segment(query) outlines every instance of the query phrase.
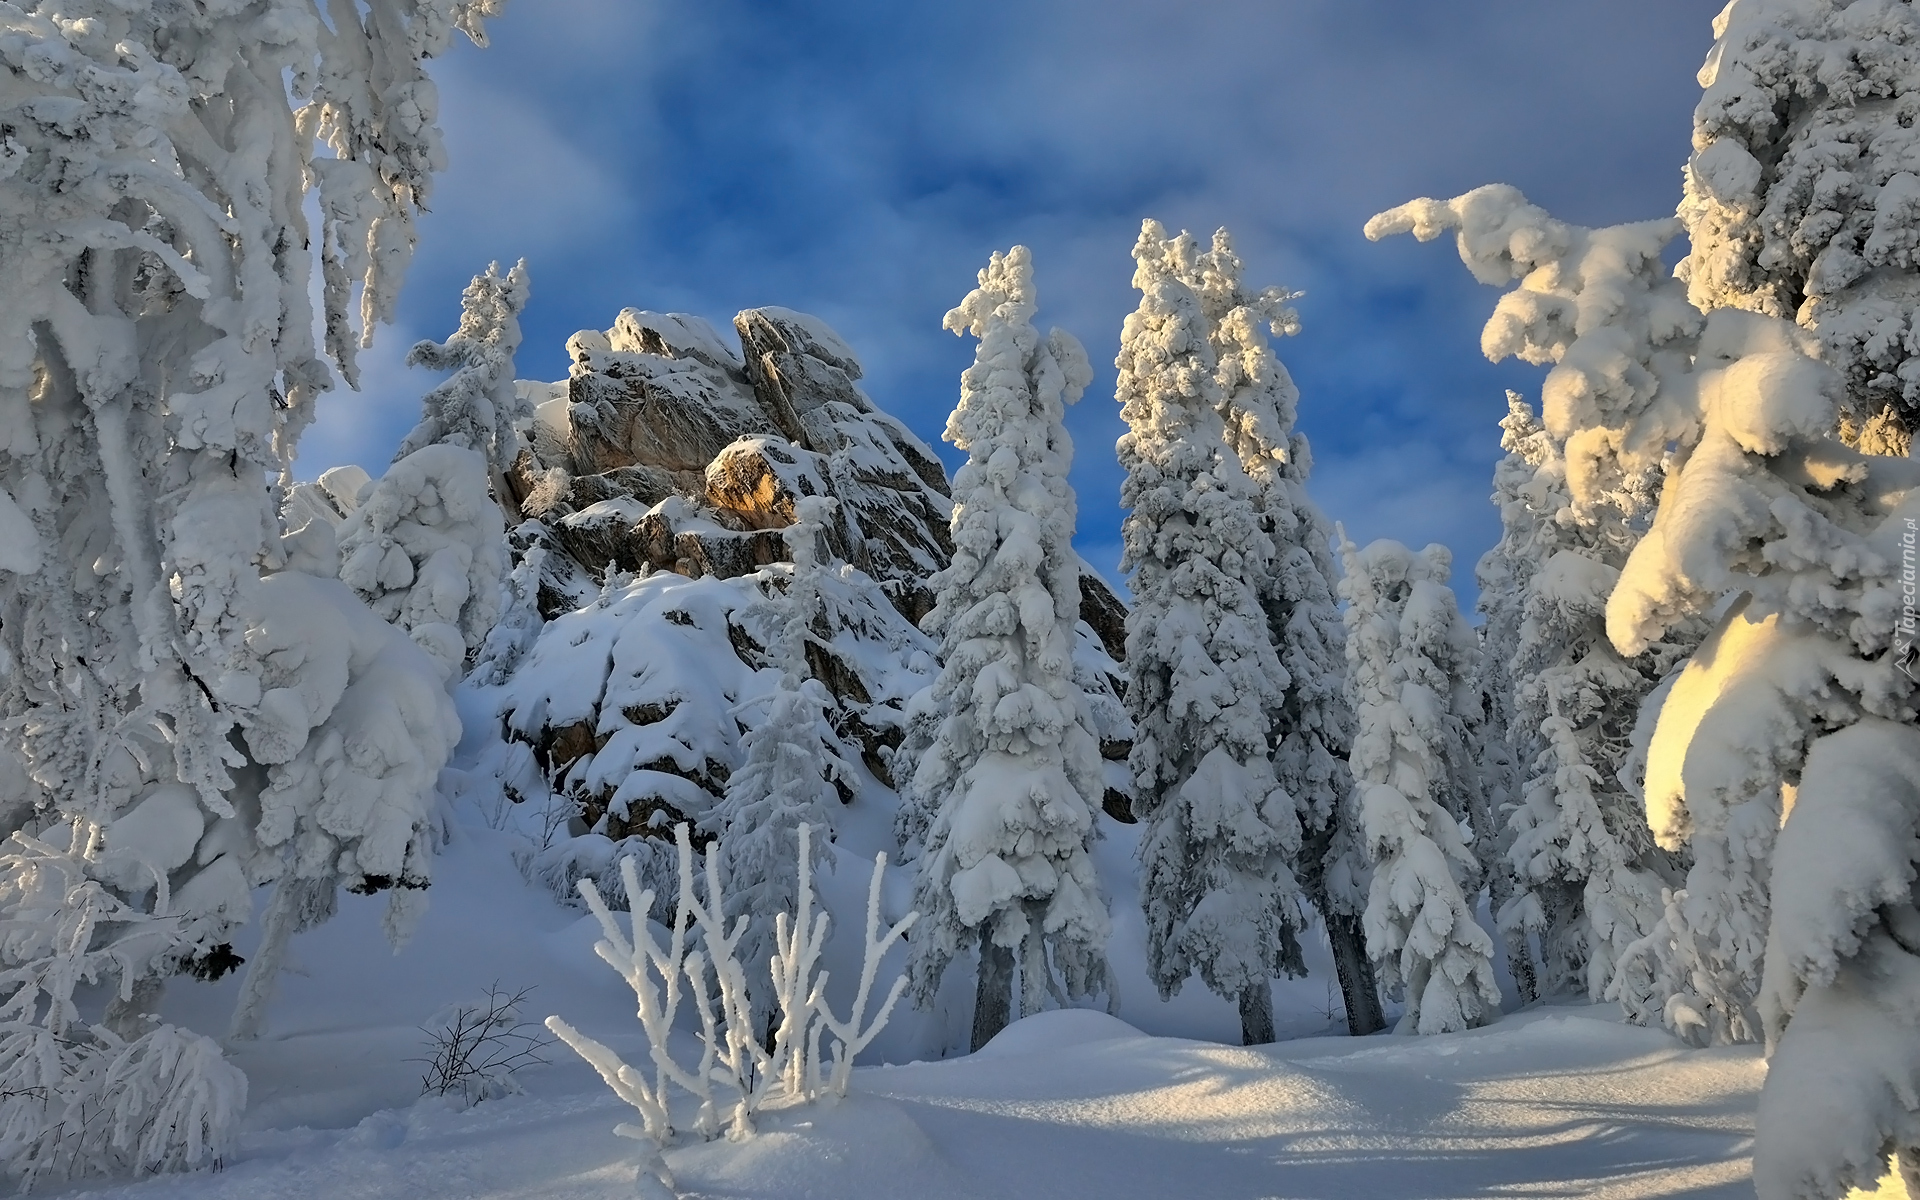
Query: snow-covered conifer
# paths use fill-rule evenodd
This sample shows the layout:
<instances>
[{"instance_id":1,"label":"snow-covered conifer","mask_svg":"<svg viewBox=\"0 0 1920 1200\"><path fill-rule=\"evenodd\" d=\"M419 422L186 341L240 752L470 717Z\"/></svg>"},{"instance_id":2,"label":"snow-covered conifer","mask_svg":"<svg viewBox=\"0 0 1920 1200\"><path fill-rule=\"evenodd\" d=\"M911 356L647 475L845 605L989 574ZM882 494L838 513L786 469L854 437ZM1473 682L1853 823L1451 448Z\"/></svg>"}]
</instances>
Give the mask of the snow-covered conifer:
<instances>
[{"instance_id":1,"label":"snow-covered conifer","mask_svg":"<svg viewBox=\"0 0 1920 1200\"><path fill-rule=\"evenodd\" d=\"M423 418L401 443L392 458L396 464L417 450L438 443L456 445L481 455L496 479L511 465L518 449L514 421L531 415L531 405L517 394L514 357L521 340L518 318L529 297L529 278L524 259L503 276L495 262L485 273L474 277L463 294L461 320L455 333L444 342L419 341L408 354L408 364L435 370L452 370L454 374L423 397Z\"/></svg>"},{"instance_id":2,"label":"snow-covered conifer","mask_svg":"<svg viewBox=\"0 0 1920 1200\"><path fill-rule=\"evenodd\" d=\"M950 962L976 948L979 958L972 1044L982 1045L1009 1020L1016 961L1023 1012L1038 1012L1046 1002L1110 991L1105 949L1110 924L1088 852L1104 790L1098 739L1085 695L1075 681L1073 655L1080 602L1079 563L1071 544L1077 506L1067 478L1073 450L1062 419L1092 377L1084 352L1072 336L1056 329L1043 339L1031 322L1037 306L1030 252L1020 246L992 256L975 289L945 318L944 328L980 341L944 436L969 456L954 478L953 563L932 580L938 601L923 626L942 637L943 667L932 696L940 711L939 733L915 772L914 788L926 798L930 821L918 867L914 906L924 917L910 945L909 974L921 1003L929 1002Z\"/></svg>"},{"instance_id":3,"label":"snow-covered conifer","mask_svg":"<svg viewBox=\"0 0 1920 1200\"><path fill-rule=\"evenodd\" d=\"M360 495L358 505L339 528L340 578L357 592L379 616L405 630L452 675L457 675L468 657L479 650L497 619L509 559L501 511L490 494L486 461L481 454L448 442L427 445L395 461L386 474Z\"/></svg>"},{"instance_id":4,"label":"snow-covered conifer","mask_svg":"<svg viewBox=\"0 0 1920 1200\"><path fill-rule=\"evenodd\" d=\"M1639 1018L1659 1006L1640 984L1613 989L1621 956L1659 922L1666 861L1651 844L1640 804L1621 775L1641 702L1695 642L1697 626L1682 622L1630 660L1621 657L1606 638L1604 609L1620 567L1648 524L1672 440L1690 427L1691 356L1702 319L1662 266L1661 252L1681 228L1673 219L1590 230L1557 222L1510 187L1495 184L1447 201L1419 200L1375 217L1366 228L1370 238L1411 231L1424 241L1454 229L1461 258L1480 281L1496 286L1518 283L1499 300L1481 338L1487 357L1548 364L1539 434L1511 429L1502 504L1513 559L1527 563L1507 625L1494 629L1511 689L1508 737L1520 778L1518 803L1508 818L1516 889L1498 915L1505 931L1539 935L1546 992L1582 986L1597 1000L1611 991Z\"/></svg>"},{"instance_id":5,"label":"snow-covered conifer","mask_svg":"<svg viewBox=\"0 0 1920 1200\"><path fill-rule=\"evenodd\" d=\"M1491 937L1476 922L1473 898L1479 890L1478 866L1459 829L1467 792L1475 783L1463 773L1468 731L1460 707L1472 700L1473 633L1460 616L1447 583L1451 559L1444 547L1430 546L1418 554L1385 539L1358 550L1341 534L1345 570L1347 687L1356 722L1350 766L1374 871L1365 918L1368 947L1382 983L1407 1005L1397 1030L1423 1034L1450 1032L1482 1025L1497 1017L1501 995L1493 974Z\"/></svg>"},{"instance_id":6,"label":"snow-covered conifer","mask_svg":"<svg viewBox=\"0 0 1920 1200\"><path fill-rule=\"evenodd\" d=\"M548 549L539 544L527 547L508 572L500 591L500 613L476 655L471 679L480 686L495 686L505 683L535 643L544 623L539 605L540 583Z\"/></svg>"},{"instance_id":7,"label":"snow-covered conifer","mask_svg":"<svg viewBox=\"0 0 1920 1200\"><path fill-rule=\"evenodd\" d=\"M1871 453L1905 454L1920 416L1920 260L1920 146L1911 129L1920 113L1920 19L1911 4L1833 0L1745 0L1727 6L1714 21L1715 43L1698 77L1702 86L1680 212L1692 242L1679 270L1694 303L1705 312L1728 306L1792 320L1817 333L1824 358L1840 372L1848 386L1839 426L1846 440Z\"/></svg>"},{"instance_id":8,"label":"snow-covered conifer","mask_svg":"<svg viewBox=\"0 0 1920 1200\"><path fill-rule=\"evenodd\" d=\"M1140 851L1150 973L1163 996L1172 996L1196 969L1210 989L1240 1005L1243 1039L1250 1044L1273 1039L1269 980L1277 973L1302 971L1295 933L1304 923L1301 885L1290 868L1300 852L1302 832L1296 801L1276 779L1269 740L1291 681L1274 648L1260 594L1272 569L1273 544L1262 525L1259 491L1227 437L1217 356L1202 301L1189 281L1198 276L1198 250L1189 234L1169 238L1159 223L1147 221L1134 248L1139 306L1122 327L1117 396L1130 429L1116 447L1128 475L1122 487L1124 556L1136 604L1127 619L1128 710L1137 729L1130 759L1143 834Z\"/></svg>"},{"instance_id":9,"label":"snow-covered conifer","mask_svg":"<svg viewBox=\"0 0 1920 1200\"><path fill-rule=\"evenodd\" d=\"M1539 996L1539 982L1529 938L1572 926L1567 897L1557 894L1543 902L1538 884L1531 899L1512 904L1518 881L1511 859L1516 813L1522 803L1525 782L1540 752L1538 732L1517 720L1512 664L1520 650L1525 617L1525 600L1538 567L1544 527L1563 506L1564 497L1550 486L1556 475L1541 473L1547 462L1558 460L1558 452L1529 404L1517 393L1508 390L1509 414L1501 420L1503 459L1495 467L1493 501L1501 515L1502 537L1477 563L1478 608L1484 618L1477 681L1484 717L1480 742L1483 777L1496 827L1489 831L1500 856L1489 875L1490 897L1506 946L1509 969L1525 1002Z\"/></svg>"},{"instance_id":10,"label":"snow-covered conifer","mask_svg":"<svg viewBox=\"0 0 1920 1200\"><path fill-rule=\"evenodd\" d=\"M1645 797L1651 828L1664 845L1689 845L1695 860L1647 949L1658 955L1667 998L1665 1019L1678 1033L1703 1041L1753 1040L1763 1032L1757 1003L1769 915L1770 856L1785 802L1781 789L1798 771L1812 737L1871 715L1895 716L1906 709L1906 680L1887 665L1857 661L1890 643L1892 620L1886 556L1868 543L1887 500L1892 461L1867 459L1826 438L1844 395L1839 378L1811 357L1818 344L1783 321L1722 309L1711 316L1697 353L1697 425L1684 469L1669 487L1654 525L1630 558L1608 605L1608 631L1617 647L1630 654L1686 616L1724 607L1715 630L1676 680L1662 703L1647 754Z\"/></svg>"},{"instance_id":11,"label":"snow-covered conifer","mask_svg":"<svg viewBox=\"0 0 1920 1200\"><path fill-rule=\"evenodd\" d=\"M130 1168L137 1172L200 1167L219 1160L232 1141L247 1095L247 1080L212 1040L168 1024L128 1018L124 1005L109 1004L107 1019L96 1025L84 1020L74 994L78 985L126 978L117 956L189 936L180 919L143 912L122 902L96 878L90 852L98 831L81 822L64 822L33 836L17 832L0 847L0 1007L0 1162L27 1190L39 1180Z\"/></svg>"},{"instance_id":12,"label":"snow-covered conifer","mask_svg":"<svg viewBox=\"0 0 1920 1200\"><path fill-rule=\"evenodd\" d=\"M802 824L814 829L810 853L815 866L825 858L836 781L856 777L827 718L834 699L809 668L806 645L820 610L818 549L836 503L828 497L799 497L794 522L784 533L794 566L785 599L779 656L781 675L765 720L742 737L745 764L728 778L725 795L703 822L723 847L724 877L730 881L727 920L747 920L739 954L749 974L748 986L757 1034L764 1039L775 1008L775 991L768 967L776 946L774 915L797 910L799 881L795 855Z\"/></svg>"},{"instance_id":13,"label":"snow-covered conifer","mask_svg":"<svg viewBox=\"0 0 1920 1200\"><path fill-rule=\"evenodd\" d=\"M1191 279L1208 321L1222 396L1226 436L1257 489L1260 514L1273 547L1270 568L1259 580L1258 591L1275 649L1289 679L1270 734L1275 778L1291 799L1305 837L1297 860L1288 864L1323 913L1352 1033L1372 1033L1383 1025L1377 987L1366 951L1362 919L1366 901L1364 853L1345 763L1351 736L1351 714L1344 695L1343 624L1334 596L1331 527L1305 490L1312 463L1306 437L1294 429L1299 393L1269 339L1298 331L1298 319L1289 302L1298 295L1275 287L1254 293L1243 284L1243 267L1226 229L1219 229Z\"/></svg>"},{"instance_id":14,"label":"snow-covered conifer","mask_svg":"<svg viewBox=\"0 0 1920 1200\"><path fill-rule=\"evenodd\" d=\"M183 970L212 978L234 966L229 934L250 912L252 887L298 872L301 854L328 857L324 875L371 889L424 882L424 865L409 860L433 777L451 746L452 709L430 664L339 584L281 568L329 564L282 530L276 492L330 372L315 353L306 191L318 187L327 346L351 380L350 291L361 287L365 313L386 317L412 249L412 218L443 155L423 60L444 50L456 27L475 37L499 0L381 0L320 15L304 5L280 5L247 21L222 7L41 1L0 5L0 60L15 91L0 154L0 463L0 633L9 663L0 709L47 818L74 821L87 869L135 913L164 905L180 937L128 943L114 961L126 1022L158 1001L158 981ZM269 826L267 794L293 816Z\"/></svg>"},{"instance_id":15,"label":"snow-covered conifer","mask_svg":"<svg viewBox=\"0 0 1920 1200\"><path fill-rule=\"evenodd\" d=\"M1848 394L1842 376L1813 357L1820 343L1788 322L1724 308L1710 315L1698 348L1692 452L1664 495L1655 524L1627 562L1608 607L1608 634L1629 655L1691 613L1717 612L1716 628L1663 698L1647 752L1645 794L1652 829L1665 845L1690 844L1696 861L1648 945L1666 971L1668 1024L1697 1040L1738 1040L1764 1031L1774 1050L1756 1136L1755 1182L1764 1200L1839 1196L1850 1186L1872 1184L1890 1154L1910 1164L1920 1131L1909 1079L1920 1058L1920 1019L1912 1003L1916 956L1911 884L1920 854L1913 781L1920 776L1914 682L1896 666L1913 633L1901 625L1920 514L1920 470L1909 460L1860 455L1831 436Z\"/></svg>"}]
</instances>

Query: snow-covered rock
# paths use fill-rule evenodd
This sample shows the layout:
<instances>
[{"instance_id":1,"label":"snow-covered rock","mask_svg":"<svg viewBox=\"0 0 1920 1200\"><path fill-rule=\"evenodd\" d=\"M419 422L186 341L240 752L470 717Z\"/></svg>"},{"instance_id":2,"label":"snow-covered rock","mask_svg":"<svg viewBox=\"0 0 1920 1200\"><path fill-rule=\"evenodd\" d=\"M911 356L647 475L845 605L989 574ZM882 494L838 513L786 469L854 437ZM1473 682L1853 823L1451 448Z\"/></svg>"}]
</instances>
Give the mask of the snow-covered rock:
<instances>
[{"instance_id":1,"label":"snow-covered rock","mask_svg":"<svg viewBox=\"0 0 1920 1200\"><path fill-rule=\"evenodd\" d=\"M773 689L779 632L769 617L792 577L784 535L809 497L838 501L822 515L822 609L805 647L810 675L830 698L828 719L864 770L864 780L840 779L843 800L873 789L884 796L905 778L893 761L907 734L909 701L933 676L937 649L914 625L933 605L927 580L950 562L948 483L933 452L861 392L856 355L822 320L788 310L768 307L739 314L737 346L699 317L625 309L608 331L584 331L569 341L574 369L565 385L522 384L521 391L549 395L521 425L520 453L505 480L524 519L509 537L526 614L513 669L489 672L509 738L530 748L538 782L524 780L525 765L494 764L523 790L566 809L535 869L568 897L577 871L588 870L612 891L610 845L634 837L668 838L673 822L704 819L744 760L740 734L764 718L761 707L732 708ZM1074 660L1094 690L1103 750L1124 756L1131 734L1115 701L1124 606L1090 569L1082 569Z\"/></svg>"}]
</instances>

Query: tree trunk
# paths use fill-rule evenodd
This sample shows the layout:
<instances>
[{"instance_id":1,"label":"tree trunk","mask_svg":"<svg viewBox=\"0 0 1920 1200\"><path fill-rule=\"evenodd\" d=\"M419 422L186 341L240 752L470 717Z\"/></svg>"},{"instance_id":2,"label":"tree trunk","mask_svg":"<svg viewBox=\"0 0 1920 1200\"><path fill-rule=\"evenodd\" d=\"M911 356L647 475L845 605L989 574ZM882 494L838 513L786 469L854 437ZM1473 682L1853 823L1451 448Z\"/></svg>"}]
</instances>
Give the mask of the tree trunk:
<instances>
[{"instance_id":1,"label":"tree trunk","mask_svg":"<svg viewBox=\"0 0 1920 1200\"><path fill-rule=\"evenodd\" d=\"M1514 980L1522 1003L1529 1004L1537 1000L1539 995L1538 981L1527 936L1523 929L1516 929L1509 932L1505 940L1509 972Z\"/></svg>"},{"instance_id":2,"label":"tree trunk","mask_svg":"<svg viewBox=\"0 0 1920 1200\"><path fill-rule=\"evenodd\" d=\"M1010 1022L1015 958L1012 949L995 945L984 933L981 938L977 988L972 1031L971 1050L978 1051Z\"/></svg>"},{"instance_id":3,"label":"tree trunk","mask_svg":"<svg viewBox=\"0 0 1920 1200\"><path fill-rule=\"evenodd\" d=\"M1366 951L1361 918L1355 914L1327 914L1326 924L1345 1005L1350 1035L1364 1037L1385 1027L1384 1014L1374 973Z\"/></svg>"},{"instance_id":4,"label":"tree trunk","mask_svg":"<svg viewBox=\"0 0 1920 1200\"><path fill-rule=\"evenodd\" d=\"M117 989L105 1009L103 1024L123 1040L132 1041L146 1033L153 1027L149 1018L157 1012L165 989L166 979L156 976L143 976L131 985L129 996L123 998Z\"/></svg>"},{"instance_id":5,"label":"tree trunk","mask_svg":"<svg viewBox=\"0 0 1920 1200\"><path fill-rule=\"evenodd\" d=\"M265 1027L265 1011L292 935L331 915L336 885L331 878L316 881L283 877L276 885L263 921L261 942L244 979L229 1030L230 1040L251 1040L260 1037Z\"/></svg>"},{"instance_id":6,"label":"tree trunk","mask_svg":"<svg viewBox=\"0 0 1920 1200\"><path fill-rule=\"evenodd\" d=\"M1263 979L1246 987L1239 995L1238 1002L1242 1028L1242 1045L1267 1045L1275 1041L1270 982Z\"/></svg>"}]
</instances>

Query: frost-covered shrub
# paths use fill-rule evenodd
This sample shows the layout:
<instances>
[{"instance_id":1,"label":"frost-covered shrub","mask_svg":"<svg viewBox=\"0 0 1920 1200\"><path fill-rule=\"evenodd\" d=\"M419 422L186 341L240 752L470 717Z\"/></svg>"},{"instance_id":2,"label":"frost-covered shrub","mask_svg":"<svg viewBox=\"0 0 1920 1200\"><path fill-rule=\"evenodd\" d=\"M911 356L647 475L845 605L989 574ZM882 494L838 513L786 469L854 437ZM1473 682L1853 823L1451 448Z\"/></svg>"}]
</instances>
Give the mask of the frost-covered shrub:
<instances>
[{"instance_id":1,"label":"frost-covered shrub","mask_svg":"<svg viewBox=\"0 0 1920 1200\"><path fill-rule=\"evenodd\" d=\"M868 890L862 972L848 1017L840 1019L825 999L826 973L815 974L830 919L813 911L809 826L798 827L796 908L777 913L771 969L777 1017L766 1045L757 1033L746 973L736 951L748 923L743 915L729 923L720 852L710 852L697 875L688 826L677 827L679 897L664 941L656 936L645 915L652 907L653 893L641 890L631 860L622 860L620 871L632 904L625 929L589 880L580 881L580 891L604 932L595 952L633 988L649 1049L651 1073L624 1063L612 1050L552 1015L546 1026L593 1066L616 1095L635 1109L641 1124L620 1124L614 1132L646 1146L637 1176L642 1197L673 1200L673 1181L662 1154L674 1135L669 1109L670 1085L700 1099L695 1131L711 1140L725 1127L731 1140L752 1136L754 1115L765 1108L847 1095L854 1059L884 1027L908 982L898 977L870 1017L868 1010L881 959L918 919L911 911L882 935L878 926L885 853L877 855ZM699 1021L700 1059L691 1068L673 1058L668 1042L682 999L691 1000ZM822 1056L822 1041L831 1035L831 1060Z\"/></svg>"},{"instance_id":2,"label":"frost-covered shrub","mask_svg":"<svg viewBox=\"0 0 1920 1200\"><path fill-rule=\"evenodd\" d=\"M1417 554L1384 538L1358 550L1342 534L1348 695L1357 723L1349 764L1373 869L1365 920L1367 945L1382 985L1406 1003L1397 1031L1424 1034L1451 1032L1482 1025L1498 1016L1500 993L1492 971L1492 940L1477 923L1474 901L1480 886L1476 861L1460 830L1473 780L1461 770L1469 732L1461 708L1471 693L1474 641L1446 585L1452 556L1437 544Z\"/></svg>"},{"instance_id":3,"label":"frost-covered shrub","mask_svg":"<svg viewBox=\"0 0 1920 1200\"><path fill-rule=\"evenodd\" d=\"M1217 357L1202 300L1188 280L1197 276L1198 250L1189 234L1170 238L1158 223L1147 221L1134 248L1141 302L1122 330L1117 393L1129 430L1116 447L1127 476L1122 488L1124 557L1136 603L1127 620L1128 708L1136 729L1131 758L1136 811L1144 827L1140 851L1150 973L1164 998L1173 995L1196 969L1211 990L1240 1004L1243 1039L1250 1044L1273 1040L1269 979L1282 971L1302 972L1296 933L1305 923L1302 888L1291 867L1303 842L1298 806L1275 777L1269 739L1290 679L1275 652L1261 595L1274 552L1258 507L1259 492L1227 437Z\"/></svg>"},{"instance_id":4,"label":"frost-covered shrub","mask_svg":"<svg viewBox=\"0 0 1920 1200\"><path fill-rule=\"evenodd\" d=\"M911 784L930 816L915 884L915 907L928 917L912 946L909 970L920 1004L930 1003L950 962L976 950L979 960L971 1045L978 1050L1009 1020L1017 961L1022 1011L1110 989L1105 954L1109 923L1088 852L1104 790L1098 736L1073 663L1080 604L1079 561L1070 544L1077 505L1067 478L1073 452L1063 417L1092 376L1079 342L1057 329L1043 339L1031 322L1037 303L1030 252L1018 246L993 255L976 288L945 319L945 328L980 340L945 437L969 456L954 478L953 562L931 582L938 599L922 626L942 638L943 668L933 688L939 723Z\"/></svg>"},{"instance_id":5,"label":"frost-covered shrub","mask_svg":"<svg viewBox=\"0 0 1920 1200\"><path fill-rule=\"evenodd\" d=\"M508 993L495 984L476 1002L446 1006L422 1026L429 1053L412 1061L423 1063L422 1095L457 1096L469 1105L521 1092L516 1074L520 1069L549 1063L543 1052L551 1044L536 1023L522 1021L521 1014L531 987Z\"/></svg>"}]
</instances>

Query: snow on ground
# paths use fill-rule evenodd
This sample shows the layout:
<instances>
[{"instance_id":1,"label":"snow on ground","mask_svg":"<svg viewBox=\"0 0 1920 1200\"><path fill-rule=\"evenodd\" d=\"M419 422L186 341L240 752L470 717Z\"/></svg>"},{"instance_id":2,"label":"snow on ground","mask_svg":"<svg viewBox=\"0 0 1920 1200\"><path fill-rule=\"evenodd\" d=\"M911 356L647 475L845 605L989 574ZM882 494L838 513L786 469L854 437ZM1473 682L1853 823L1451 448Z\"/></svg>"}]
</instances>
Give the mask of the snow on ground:
<instances>
[{"instance_id":1,"label":"snow on ground","mask_svg":"<svg viewBox=\"0 0 1920 1200\"><path fill-rule=\"evenodd\" d=\"M1140 1032L1234 1038L1235 1012L1196 984L1162 1004L1145 981L1137 900L1116 888L1114 967L1122 978L1121 1019L1089 1011L1052 1012L1015 1024L978 1056L926 1062L963 1034L967 985L947 988L948 1012L903 1015L876 1048L896 1065L861 1068L844 1103L767 1115L752 1141L679 1146L668 1157L685 1195L720 1200L1204 1197L1213 1200L1268 1198L1747 1196L1754 1102L1765 1070L1756 1048L1691 1051L1661 1032L1621 1025L1612 1006L1530 1009L1473 1033L1423 1038L1325 1036L1340 1018L1323 949L1311 977L1275 988L1282 1043L1257 1050ZM524 882L510 857L516 838L468 818L436 863L431 906L410 945L390 954L380 932L381 898L343 895L336 919L294 939L263 1038L232 1051L251 1079L252 1100L239 1150L220 1172L42 1191L145 1200L397 1200L630 1197L634 1147L610 1132L630 1115L563 1046L519 1077L527 1092L466 1109L419 1096L424 1024L446 1003L475 1000L488 986L533 987L527 1017L558 1013L636 1062L644 1053L629 991L593 954L594 921ZM887 821L855 802L820 888L841 924L853 913ZM217 1036L232 1012L236 981L174 983L164 1017ZM1128 881L1133 828L1121 828L1095 847L1103 880ZM905 903L910 873L891 872L890 910Z\"/></svg>"},{"instance_id":2,"label":"snow on ground","mask_svg":"<svg viewBox=\"0 0 1920 1200\"><path fill-rule=\"evenodd\" d=\"M1492 1029L1431 1038L1307 1039L1256 1050L1143 1035L1105 1014L1055 1011L1016 1024L979 1055L956 1061L861 1069L852 1096L838 1105L774 1114L746 1144L722 1142L679 1148L668 1156L684 1195L719 1200L1039 1198L1344 1198L1746 1196L1753 1103L1763 1069L1753 1049L1689 1051L1661 1033L1619 1025L1601 1010L1572 1008L1523 1013ZM607 1131L627 1115L604 1091L588 1090L505 1098L459 1113L436 1101L372 1114L347 1131L266 1131L244 1138L242 1155L219 1174L164 1178L85 1194L138 1198L393 1200L630 1197L632 1174L627 1146Z\"/></svg>"}]
</instances>

